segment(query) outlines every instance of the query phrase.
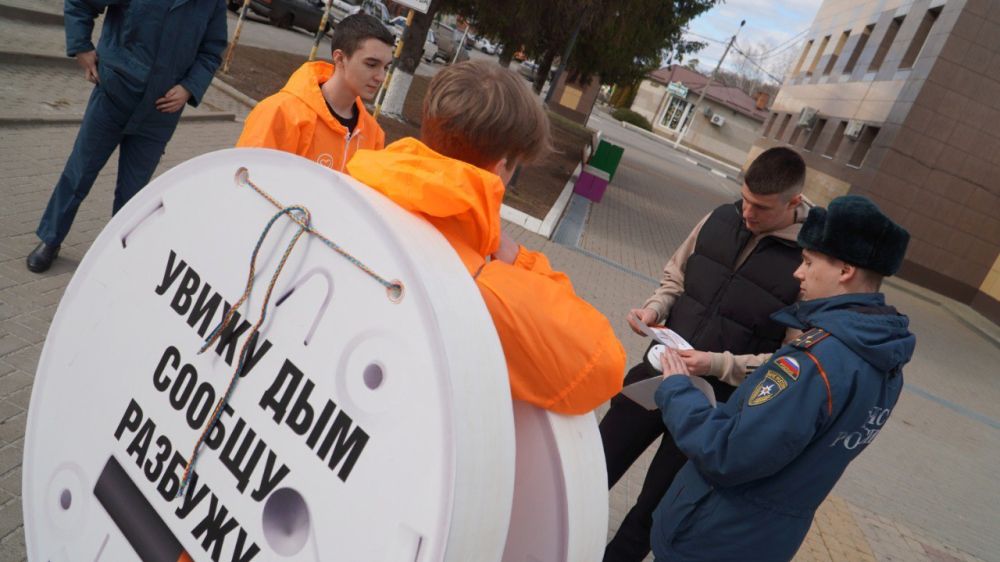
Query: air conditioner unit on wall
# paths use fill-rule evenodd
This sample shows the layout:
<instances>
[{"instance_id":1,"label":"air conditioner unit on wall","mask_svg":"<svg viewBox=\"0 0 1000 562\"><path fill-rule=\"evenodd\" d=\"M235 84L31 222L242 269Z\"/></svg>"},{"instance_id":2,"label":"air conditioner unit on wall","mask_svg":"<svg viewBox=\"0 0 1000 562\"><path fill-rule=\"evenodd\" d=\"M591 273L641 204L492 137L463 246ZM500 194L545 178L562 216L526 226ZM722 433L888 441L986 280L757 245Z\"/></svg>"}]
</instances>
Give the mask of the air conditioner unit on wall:
<instances>
[{"instance_id":1,"label":"air conditioner unit on wall","mask_svg":"<svg viewBox=\"0 0 1000 562\"><path fill-rule=\"evenodd\" d=\"M844 136L845 136L852 140L858 140L860 137L865 125L863 121L857 120L849 120L844 130Z\"/></svg>"},{"instance_id":2,"label":"air conditioner unit on wall","mask_svg":"<svg viewBox=\"0 0 1000 562\"><path fill-rule=\"evenodd\" d=\"M811 129L816 124L818 116L818 109L806 106L801 109L797 125L797 126Z\"/></svg>"},{"instance_id":3,"label":"air conditioner unit on wall","mask_svg":"<svg viewBox=\"0 0 1000 562\"><path fill-rule=\"evenodd\" d=\"M714 114L710 120L711 124L721 127L725 124L725 119L722 115Z\"/></svg>"}]
</instances>

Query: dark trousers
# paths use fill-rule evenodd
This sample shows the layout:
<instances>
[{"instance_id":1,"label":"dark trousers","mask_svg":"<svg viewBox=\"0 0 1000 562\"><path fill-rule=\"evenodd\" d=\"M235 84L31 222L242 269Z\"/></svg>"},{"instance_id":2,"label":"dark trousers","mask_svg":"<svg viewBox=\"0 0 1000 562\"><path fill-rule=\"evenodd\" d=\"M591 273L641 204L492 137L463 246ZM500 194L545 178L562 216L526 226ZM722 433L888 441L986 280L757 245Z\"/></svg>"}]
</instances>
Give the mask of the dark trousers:
<instances>
[{"instance_id":1,"label":"dark trousers","mask_svg":"<svg viewBox=\"0 0 1000 562\"><path fill-rule=\"evenodd\" d=\"M650 411L620 394L611 399L610 409L599 424L607 466L609 488L613 486L649 446L662 434L662 440L647 472L635 506L629 511L611 542L606 546L604 562L640 562L650 553L650 536L653 513L676 475L688 460L677 447L665 426L659 410ZM661 374L644 361L630 370L624 381L625 386ZM736 389L712 377L706 378L714 388L718 402L724 402Z\"/></svg>"},{"instance_id":2,"label":"dark trousers","mask_svg":"<svg viewBox=\"0 0 1000 562\"><path fill-rule=\"evenodd\" d=\"M67 235L80 205L89 193L98 175L116 148L119 148L119 162L112 214L116 213L143 187L148 183L158 164L176 123L176 118L161 119L166 125L146 127L134 132L125 132L128 115L97 86L91 96L71 154L51 196L36 232L40 239L50 245L60 245Z\"/></svg>"}]
</instances>

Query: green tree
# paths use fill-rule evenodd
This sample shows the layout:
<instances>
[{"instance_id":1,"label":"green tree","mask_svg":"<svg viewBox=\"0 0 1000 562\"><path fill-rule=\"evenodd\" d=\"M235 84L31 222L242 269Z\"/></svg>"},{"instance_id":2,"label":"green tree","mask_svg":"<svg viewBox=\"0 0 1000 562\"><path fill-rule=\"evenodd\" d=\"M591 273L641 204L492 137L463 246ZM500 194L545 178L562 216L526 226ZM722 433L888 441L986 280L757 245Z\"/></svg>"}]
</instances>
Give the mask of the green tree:
<instances>
[{"instance_id":1,"label":"green tree","mask_svg":"<svg viewBox=\"0 0 1000 562\"><path fill-rule=\"evenodd\" d=\"M539 62L534 83L536 92L540 90L553 64L563 53L577 25L581 31L568 63L569 71L574 78L598 76L603 83L630 83L659 66L663 53L672 53L679 58L705 47L703 43L682 40L683 28L694 18L714 6L720 0L631 0L625 3L618 0L510 0L503 2L492 0L441 0L443 10L456 13L471 21L478 33L502 44L501 64L506 64L514 51L523 46L525 54Z\"/></svg>"},{"instance_id":2,"label":"green tree","mask_svg":"<svg viewBox=\"0 0 1000 562\"><path fill-rule=\"evenodd\" d=\"M682 37L684 29L692 19L713 7L720 0L676 0L670 3L659 0L632 0L625 2L602 0L596 8L598 12L592 19L593 24L584 27L568 65L571 74L578 78L599 77L602 83L631 83L660 66L664 53L672 53L678 58L705 47L705 43L686 41Z\"/></svg>"}]
</instances>

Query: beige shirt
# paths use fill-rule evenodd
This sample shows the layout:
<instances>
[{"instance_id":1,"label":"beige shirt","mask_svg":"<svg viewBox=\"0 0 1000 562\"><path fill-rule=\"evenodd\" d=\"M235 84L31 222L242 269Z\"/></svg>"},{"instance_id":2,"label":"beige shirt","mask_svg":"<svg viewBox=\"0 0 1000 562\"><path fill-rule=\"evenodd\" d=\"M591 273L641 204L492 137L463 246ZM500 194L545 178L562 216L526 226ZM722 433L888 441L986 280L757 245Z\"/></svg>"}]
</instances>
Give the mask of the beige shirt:
<instances>
[{"instance_id":1,"label":"beige shirt","mask_svg":"<svg viewBox=\"0 0 1000 562\"><path fill-rule=\"evenodd\" d=\"M684 291L684 277L687 260L693 254L698 236L709 216L707 214L694 228L687 238L678 248L664 267L660 285L642 306L657 312L657 323L663 322L667 316L670 309ZM710 352L711 364L708 375L714 376L731 385L738 385L751 373L770 358L771 353L759 354L735 355L727 351L721 352ZM738 257L735 268L740 268L764 236L774 236L781 239L795 241L809 208L804 202L795 211L795 222L785 228L752 236ZM798 329L787 328L784 344L795 338L801 333Z\"/></svg>"}]
</instances>

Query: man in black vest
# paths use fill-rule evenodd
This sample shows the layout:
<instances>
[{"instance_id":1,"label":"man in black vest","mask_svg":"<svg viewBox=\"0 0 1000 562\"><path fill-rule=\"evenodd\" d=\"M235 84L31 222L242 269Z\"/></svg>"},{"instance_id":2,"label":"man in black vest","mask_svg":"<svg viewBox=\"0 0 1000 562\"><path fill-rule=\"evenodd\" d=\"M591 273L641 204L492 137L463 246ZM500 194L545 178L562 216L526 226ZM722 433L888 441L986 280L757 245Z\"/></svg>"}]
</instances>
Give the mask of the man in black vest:
<instances>
[{"instance_id":1,"label":"man in black vest","mask_svg":"<svg viewBox=\"0 0 1000 562\"><path fill-rule=\"evenodd\" d=\"M666 265L660 286L641 308L631 310L627 318L633 330L642 335L638 322L651 326L663 322L689 342L695 349L680 353L691 374L702 376L711 384L719 402L725 402L745 376L767 361L771 353L799 334L769 319L772 313L796 301L800 287L793 274L802 260L795 238L808 211L800 196L805 177L805 163L795 151L779 146L761 153L746 171L741 201L720 206L698 223ZM651 443L662 434L663 439L651 463L635 506L630 510L606 550L604 562L641 561L649 552L653 511L687 459L666 431L659 410L649 411L621 394L612 399L610 409L600 424L610 486L614 485ZM645 358L626 375L624 385L661 375Z\"/></svg>"}]
</instances>

